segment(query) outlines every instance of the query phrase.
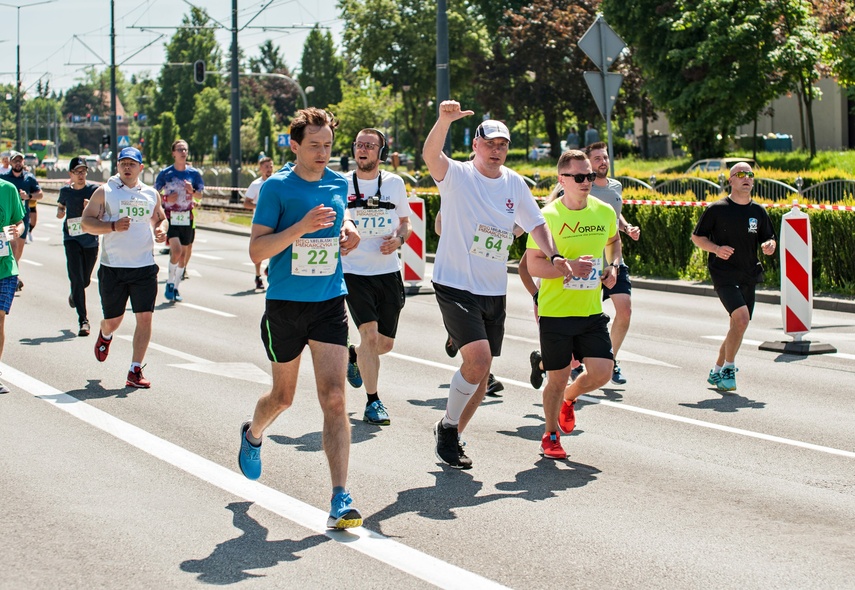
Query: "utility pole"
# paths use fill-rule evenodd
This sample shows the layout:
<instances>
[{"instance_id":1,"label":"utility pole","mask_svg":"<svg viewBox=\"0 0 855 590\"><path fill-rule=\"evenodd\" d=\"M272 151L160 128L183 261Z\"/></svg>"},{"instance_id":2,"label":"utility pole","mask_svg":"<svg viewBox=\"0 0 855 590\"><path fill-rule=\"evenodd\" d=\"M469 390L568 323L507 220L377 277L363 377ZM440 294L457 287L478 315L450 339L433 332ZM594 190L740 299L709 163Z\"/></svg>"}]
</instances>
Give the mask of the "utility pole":
<instances>
[{"instance_id":1,"label":"utility pole","mask_svg":"<svg viewBox=\"0 0 855 590\"><path fill-rule=\"evenodd\" d=\"M230 143L231 151L231 187L239 187L241 161L240 138L240 107L239 84L238 43L238 0L232 0L232 35L231 58L231 139ZM230 200L233 204L240 202L240 193L233 189Z\"/></svg>"},{"instance_id":2,"label":"utility pole","mask_svg":"<svg viewBox=\"0 0 855 590\"><path fill-rule=\"evenodd\" d=\"M439 114L440 103L450 98L449 46L448 39L448 28L446 0L437 0L436 49L436 72L437 100L436 109ZM443 151L449 156L451 155L451 147L450 134L446 134Z\"/></svg>"},{"instance_id":3,"label":"utility pole","mask_svg":"<svg viewBox=\"0 0 855 590\"><path fill-rule=\"evenodd\" d=\"M117 129L117 102L116 79L115 46L115 0L111 0L111 30L110 34L111 40L111 107L110 130L111 171L111 175L117 174L117 158L118 156L116 148L118 144Z\"/></svg>"}]
</instances>

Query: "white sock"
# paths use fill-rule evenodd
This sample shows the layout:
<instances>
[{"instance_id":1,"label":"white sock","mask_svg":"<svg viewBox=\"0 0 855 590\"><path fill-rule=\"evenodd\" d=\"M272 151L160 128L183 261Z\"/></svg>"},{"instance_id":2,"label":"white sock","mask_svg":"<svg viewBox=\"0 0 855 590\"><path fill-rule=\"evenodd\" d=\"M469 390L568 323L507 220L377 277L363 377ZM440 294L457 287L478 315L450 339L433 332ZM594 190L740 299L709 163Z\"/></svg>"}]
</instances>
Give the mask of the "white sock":
<instances>
[{"instance_id":1,"label":"white sock","mask_svg":"<svg viewBox=\"0 0 855 590\"><path fill-rule=\"evenodd\" d=\"M720 372L722 368L720 365L716 364L717 365L714 365L713 373L718 373Z\"/></svg>"},{"instance_id":2,"label":"white sock","mask_svg":"<svg viewBox=\"0 0 855 590\"><path fill-rule=\"evenodd\" d=\"M175 285L175 271L177 266L178 265L170 262L168 265L168 280L167 282L172 284Z\"/></svg>"},{"instance_id":3,"label":"white sock","mask_svg":"<svg viewBox=\"0 0 855 590\"><path fill-rule=\"evenodd\" d=\"M725 361L725 362L722 368L735 368L735 365L733 361Z\"/></svg>"},{"instance_id":4,"label":"white sock","mask_svg":"<svg viewBox=\"0 0 855 590\"><path fill-rule=\"evenodd\" d=\"M450 388L445 417L443 419L444 426L456 426L465 407L469 401L473 393L477 390L478 384L471 384L463 378L459 369L452 378Z\"/></svg>"},{"instance_id":5,"label":"white sock","mask_svg":"<svg viewBox=\"0 0 855 590\"><path fill-rule=\"evenodd\" d=\"M178 266L176 269L176 274L174 284L176 289L177 289L182 279L185 268Z\"/></svg>"},{"instance_id":6,"label":"white sock","mask_svg":"<svg viewBox=\"0 0 855 590\"><path fill-rule=\"evenodd\" d=\"M132 362L130 366L130 372L134 372L136 368L141 367L141 364L136 362Z\"/></svg>"}]
</instances>

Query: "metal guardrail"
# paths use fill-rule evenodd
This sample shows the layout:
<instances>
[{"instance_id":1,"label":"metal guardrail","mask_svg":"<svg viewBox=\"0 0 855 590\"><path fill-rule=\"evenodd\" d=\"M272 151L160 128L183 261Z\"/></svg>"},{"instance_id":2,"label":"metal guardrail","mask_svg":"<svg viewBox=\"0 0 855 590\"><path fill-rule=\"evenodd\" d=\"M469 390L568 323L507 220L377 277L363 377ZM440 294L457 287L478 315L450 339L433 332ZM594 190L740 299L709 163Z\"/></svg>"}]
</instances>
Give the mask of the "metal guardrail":
<instances>
[{"instance_id":1,"label":"metal guardrail","mask_svg":"<svg viewBox=\"0 0 855 590\"><path fill-rule=\"evenodd\" d=\"M855 180L838 180L825 181L800 191L801 196L813 202L822 202L833 203L848 199L855 199Z\"/></svg>"},{"instance_id":2,"label":"metal guardrail","mask_svg":"<svg viewBox=\"0 0 855 590\"><path fill-rule=\"evenodd\" d=\"M680 177L678 178L670 179L657 184L653 184L652 189L660 194L669 195L677 195L689 192L693 193L698 200L706 200L708 195L719 195L722 191L722 187L718 184L702 178L696 177Z\"/></svg>"}]
</instances>

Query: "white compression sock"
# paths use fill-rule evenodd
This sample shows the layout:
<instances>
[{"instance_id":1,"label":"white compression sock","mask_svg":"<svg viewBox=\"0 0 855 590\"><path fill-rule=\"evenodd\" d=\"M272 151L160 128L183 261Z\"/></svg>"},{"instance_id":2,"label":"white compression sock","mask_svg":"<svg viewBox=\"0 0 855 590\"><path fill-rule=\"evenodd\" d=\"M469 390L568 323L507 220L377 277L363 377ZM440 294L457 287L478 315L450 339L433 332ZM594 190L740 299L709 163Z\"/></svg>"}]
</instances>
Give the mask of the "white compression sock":
<instances>
[{"instance_id":1,"label":"white compression sock","mask_svg":"<svg viewBox=\"0 0 855 590\"><path fill-rule=\"evenodd\" d=\"M177 289L183 277L184 269L183 267L177 266L174 284L176 288Z\"/></svg>"},{"instance_id":2,"label":"white compression sock","mask_svg":"<svg viewBox=\"0 0 855 590\"><path fill-rule=\"evenodd\" d=\"M168 278L167 282L175 285L175 275L177 264L171 263L171 261L168 265Z\"/></svg>"},{"instance_id":3,"label":"white compression sock","mask_svg":"<svg viewBox=\"0 0 855 590\"><path fill-rule=\"evenodd\" d=\"M447 405L446 414L443 420L443 424L449 426L456 426L465 407L472 395L477 390L478 384L471 384L463 378L459 369L452 377Z\"/></svg>"}]
</instances>

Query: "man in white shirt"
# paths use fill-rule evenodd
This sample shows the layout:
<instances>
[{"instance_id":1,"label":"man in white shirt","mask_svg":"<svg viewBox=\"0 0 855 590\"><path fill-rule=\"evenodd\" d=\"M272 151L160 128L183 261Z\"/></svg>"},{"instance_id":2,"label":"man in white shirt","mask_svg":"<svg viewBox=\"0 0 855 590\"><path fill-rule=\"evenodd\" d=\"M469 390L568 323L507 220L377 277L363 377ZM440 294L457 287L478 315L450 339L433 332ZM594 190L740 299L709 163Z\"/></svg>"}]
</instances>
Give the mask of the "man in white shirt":
<instances>
[{"instance_id":1,"label":"man in white shirt","mask_svg":"<svg viewBox=\"0 0 855 590\"><path fill-rule=\"evenodd\" d=\"M255 210L257 203L257 199L262 185L273 173L273 162L271 157L266 156L259 159L258 163L260 176L254 180L248 187L244 196L243 204L246 209ZM261 276L261 260L255 264L255 289L264 290L264 285Z\"/></svg>"},{"instance_id":2,"label":"man in white shirt","mask_svg":"<svg viewBox=\"0 0 855 590\"><path fill-rule=\"evenodd\" d=\"M446 330L463 357L463 364L452 378L445 415L434 427L437 457L449 466L460 469L470 469L473 461L463 453L458 437L484 398L493 357L500 355L504 328L507 281L507 260L515 225L530 233L543 252L567 278L573 275L572 263L559 255L539 208L522 177L504 166L510 143L510 132L504 123L492 120L484 121L477 127L472 145L475 154L472 160L464 163L451 160L442 150L451 123L475 113L461 110L459 102L450 100L441 102L438 119L425 141L423 153L425 162L440 191L443 226L434 264L433 283Z\"/></svg>"},{"instance_id":3,"label":"man in white shirt","mask_svg":"<svg viewBox=\"0 0 855 590\"><path fill-rule=\"evenodd\" d=\"M410 211L404 183L399 175L380 170L379 163L385 160L388 149L385 135L377 129L367 128L359 132L351 149L357 169L348 175L348 213L356 225L362 239L359 247L342 261L348 292L346 299L350 314L359 329L360 341L359 347L349 346L348 380L353 387L360 387L364 382L367 399L363 420L372 425L390 425L390 418L378 392L380 356L392 350L397 330L398 321L405 299L398 248L402 247L412 230L409 219Z\"/></svg>"}]
</instances>

